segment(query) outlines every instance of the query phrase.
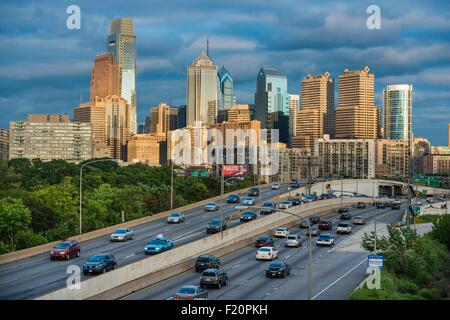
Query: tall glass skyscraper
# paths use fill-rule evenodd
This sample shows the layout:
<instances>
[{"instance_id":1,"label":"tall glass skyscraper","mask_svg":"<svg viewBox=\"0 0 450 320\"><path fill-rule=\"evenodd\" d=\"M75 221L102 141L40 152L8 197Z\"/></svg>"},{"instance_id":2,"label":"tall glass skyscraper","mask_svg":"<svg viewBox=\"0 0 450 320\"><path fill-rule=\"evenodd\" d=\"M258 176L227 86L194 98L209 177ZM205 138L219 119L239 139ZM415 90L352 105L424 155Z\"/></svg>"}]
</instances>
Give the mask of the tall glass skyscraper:
<instances>
[{"instance_id":1,"label":"tall glass skyscraper","mask_svg":"<svg viewBox=\"0 0 450 320\"><path fill-rule=\"evenodd\" d=\"M136 99L136 38L134 32L134 24L132 19L121 18L111 21L110 35L108 37L108 45L107 50L114 54L115 61L120 67L119 77L120 85L120 96L128 101L130 105L130 130L133 134L137 133L137 122Z\"/></svg>"},{"instance_id":2,"label":"tall glass skyscraper","mask_svg":"<svg viewBox=\"0 0 450 320\"><path fill-rule=\"evenodd\" d=\"M222 66L218 73L219 94L218 99L219 99L218 104L219 104L218 109L221 110L227 110L231 108L235 103L235 97L233 94L233 80L230 73Z\"/></svg>"},{"instance_id":3,"label":"tall glass skyscraper","mask_svg":"<svg viewBox=\"0 0 450 320\"><path fill-rule=\"evenodd\" d=\"M386 139L401 140L407 140L411 147L412 135L412 94L413 90L412 85L389 85L385 88L383 97L384 113L384 134Z\"/></svg>"}]
</instances>

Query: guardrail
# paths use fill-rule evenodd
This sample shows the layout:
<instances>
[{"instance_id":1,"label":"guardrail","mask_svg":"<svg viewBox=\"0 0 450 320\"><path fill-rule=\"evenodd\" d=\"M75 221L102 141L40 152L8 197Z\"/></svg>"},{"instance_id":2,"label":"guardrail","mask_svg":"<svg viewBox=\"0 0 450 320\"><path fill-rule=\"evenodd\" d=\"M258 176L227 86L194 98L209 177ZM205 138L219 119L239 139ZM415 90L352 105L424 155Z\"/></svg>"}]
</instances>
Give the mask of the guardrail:
<instances>
[{"instance_id":1,"label":"guardrail","mask_svg":"<svg viewBox=\"0 0 450 320\"><path fill-rule=\"evenodd\" d=\"M247 241L266 231L280 226L298 222L299 218L281 212L277 212L224 231L222 240L220 234L215 234L148 258L143 259L115 270L81 282L81 289L64 288L36 298L40 300L65 300L99 298L116 298L126 295L143 288L156 281L172 276L173 272L179 273L192 267L192 259L200 255L216 251L228 247L232 250L238 250L243 241ZM343 204L347 205L358 202L372 202L372 199L350 198L348 199L331 199L314 202L293 208L292 213L306 215L338 208ZM179 266L179 270L169 270Z\"/></svg>"},{"instance_id":2,"label":"guardrail","mask_svg":"<svg viewBox=\"0 0 450 320\"><path fill-rule=\"evenodd\" d=\"M80 235L67 238L76 240L80 242L87 241L98 237L107 235L113 232L117 228L123 227L128 228L134 227L154 221L163 218L167 218L170 214L170 210L154 214L150 216L132 220L122 223L97 230ZM3 264L19 260L50 251L59 241L55 241L38 246L0 255L0 264ZM174 209L181 212L190 210L198 206L202 206L211 201L220 201L220 195L215 197L203 200L198 202ZM224 198L232 194L241 193L246 191L250 188L245 188L224 194ZM263 188L269 186L270 184L258 185L259 188Z\"/></svg>"}]
</instances>

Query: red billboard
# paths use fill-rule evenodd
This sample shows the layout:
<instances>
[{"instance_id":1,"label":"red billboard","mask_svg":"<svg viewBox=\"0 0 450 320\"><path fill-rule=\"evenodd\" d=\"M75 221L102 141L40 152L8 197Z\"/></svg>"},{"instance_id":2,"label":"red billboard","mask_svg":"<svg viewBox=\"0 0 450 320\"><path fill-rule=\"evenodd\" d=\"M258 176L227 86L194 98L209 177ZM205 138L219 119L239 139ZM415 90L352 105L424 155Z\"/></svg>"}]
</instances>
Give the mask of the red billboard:
<instances>
[{"instance_id":1,"label":"red billboard","mask_svg":"<svg viewBox=\"0 0 450 320\"><path fill-rule=\"evenodd\" d=\"M226 165L224 164L222 168L223 175L226 177L235 176L243 176L247 175L248 171L246 166L244 165Z\"/></svg>"}]
</instances>

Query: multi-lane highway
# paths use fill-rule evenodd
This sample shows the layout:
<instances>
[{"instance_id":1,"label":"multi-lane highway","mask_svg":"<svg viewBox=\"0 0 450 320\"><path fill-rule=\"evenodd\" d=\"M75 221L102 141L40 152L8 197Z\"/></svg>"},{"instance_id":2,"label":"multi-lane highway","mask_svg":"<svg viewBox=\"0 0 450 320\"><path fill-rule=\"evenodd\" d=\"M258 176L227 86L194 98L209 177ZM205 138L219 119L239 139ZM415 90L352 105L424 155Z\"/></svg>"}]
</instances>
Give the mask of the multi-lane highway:
<instances>
[{"instance_id":1,"label":"multi-lane highway","mask_svg":"<svg viewBox=\"0 0 450 320\"><path fill-rule=\"evenodd\" d=\"M103 236L81 243L81 257L67 261L50 261L48 252L6 264L0 265L0 299L30 299L66 286L66 281L69 276L66 272L68 265L76 265L81 267L89 256L102 252L109 252L115 255L119 267L135 262L146 257L143 252L144 246L148 240L160 234L174 240L176 247L199 239L206 236L205 228L208 221L220 217L220 212L204 212L202 207L197 207L185 212L186 220L183 224L171 225L167 224L166 217L146 224L140 225L134 228L134 239L124 243L110 242L109 235ZM278 191L267 187L260 192L259 203L277 196ZM228 217L232 214L235 204L227 204L224 198L223 217ZM283 185L280 190L280 194L287 192L287 185ZM239 224L239 222L229 222L229 228ZM81 275L82 281L89 277Z\"/></svg>"},{"instance_id":2,"label":"multi-lane highway","mask_svg":"<svg viewBox=\"0 0 450 320\"><path fill-rule=\"evenodd\" d=\"M265 270L271 262L256 261L255 254L257 249L253 246L249 246L226 256L222 258L222 268L228 273L229 279L228 285L219 289L209 289L209 299L228 299L232 300L255 299L308 299L308 238L305 230L297 227L292 227L289 232L301 235L303 240L301 248L284 248L284 238L275 240L275 245L279 251L278 261L284 261L291 265L291 275L284 279L269 279L265 277ZM373 230L374 215L377 214L377 222L381 225L385 223L390 224L399 220L404 210L378 209L369 205L366 209L350 210L353 215L360 215L366 218L366 225L353 227L352 235L336 235L336 225L340 221L336 213L326 217L333 221L333 231L325 231L321 233L332 233L335 237L336 244L333 248L325 247L317 247L313 236L313 244L312 293L313 299L345 299L351 292L366 276L366 264L367 252L359 247L362 233ZM127 297L127 299L170 299L181 286L193 284L198 286L200 274L192 270L137 292Z\"/></svg>"}]
</instances>

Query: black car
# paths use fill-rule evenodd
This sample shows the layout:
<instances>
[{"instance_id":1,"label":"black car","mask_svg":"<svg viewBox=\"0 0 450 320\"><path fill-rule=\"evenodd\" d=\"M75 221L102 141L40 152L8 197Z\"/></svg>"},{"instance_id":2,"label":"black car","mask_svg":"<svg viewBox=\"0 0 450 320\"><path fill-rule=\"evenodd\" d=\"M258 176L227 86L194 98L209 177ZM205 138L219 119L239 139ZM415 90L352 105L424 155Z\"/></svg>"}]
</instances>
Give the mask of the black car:
<instances>
[{"instance_id":1,"label":"black car","mask_svg":"<svg viewBox=\"0 0 450 320\"><path fill-rule=\"evenodd\" d=\"M256 219L257 218L257 214L255 212L251 211L245 211L240 217L240 222L248 222Z\"/></svg>"},{"instance_id":2,"label":"black car","mask_svg":"<svg viewBox=\"0 0 450 320\"><path fill-rule=\"evenodd\" d=\"M237 195L236 195L232 194L234 195L229 195L227 199L227 203L240 203L240 197Z\"/></svg>"},{"instance_id":3,"label":"black car","mask_svg":"<svg viewBox=\"0 0 450 320\"><path fill-rule=\"evenodd\" d=\"M319 196L319 200L323 200L328 199L337 198L337 196L335 194L331 193L327 193L325 194L326 193L322 194Z\"/></svg>"},{"instance_id":4,"label":"black car","mask_svg":"<svg viewBox=\"0 0 450 320\"><path fill-rule=\"evenodd\" d=\"M398 203L394 202L393 204L392 202L391 209L392 210L400 210L401 206L400 203Z\"/></svg>"},{"instance_id":5,"label":"black car","mask_svg":"<svg viewBox=\"0 0 450 320\"><path fill-rule=\"evenodd\" d=\"M276 211L276 204L272 202L265 202L260 210L260 214L263 215L267 215L272 213Z\"/></svg>"},{"instance_id":6,"label":"black car","mask_svg":"<svg viewBox=\"0 0 450 320\"><path fill-rule=\"evenodd\" d=\"M347 213L342 213L340 216L340 220L350 220L352 219L352 215L350 213L346 212Z\"/></svg>"},{"instance_id":7,"label":"black car","mask_svg":"<svg viewBox=\"0 0 450 320\"><path fill-rule=\"evenodd\" d=\"M348 211L348 208L344 207L342 207L338 209L338 214L347 213L348 213L349 209Z\"/></svg>"},{"instance_id":8,"label":"black car","mask_svg":"<svg viewBox=\"0 0 450 320\"><path fill-rule=\"evenodd\" d=\"M206 231L207 234L211 234L216 233L221 231L221 220L219 219L213 219L207 224ZM222 221L222 230L223 230L227 229L227 225L225 221Z\"/></svg>"},{"instance_id":9,"label":"black car","mask_svg":"<svg viewBox=\"0 0 450 320\"><path fill-rule=\"evenodd\" d=\"M228 285L228 276L226 272L222 269L208 269L204 271L203 271L201 276L200 279L200 286L203 287L209 286L213 286L219 289L224 285Z\"/></svg>"},{"instance_id":10,"label":"black car","mask_svg":"<svg viewBox=\"0 0 450 320\"><path fill-rule=\"evenodd\" d=\"M291 182L290 187L293 188L299 188L300 186L300 184L295 180Z\"/></svg>"},{"instance_id":11,"label":"black car","mask_svg":"<svg viewBox=\"0 0 450 320\"><path fill-rule=\"evenodd\" d=\"M195 266L195 271L198 272L203 271L207 269L214 268L220 268L221 264L219 259L216 257L211 255L207 256L206 255L204 256L200 256L196 259Z\"/></svg>"},{"instance_id":12,"label":"black car","mask_svg":"<svg viewBox=\"0 0 450 320\"><path fill-rule=\"evenodd\" d=\"M357 209L364 209L366 208L366 204L363 202L358 202L356 206Z\"/></svg>"},{"instance_id":13,"label":"black car","mask_svg":"<svg viewBox=\"0 0 450 320\"><path fill-rule=\"evenodd\" d=\"M260 236L255 242L255 247L259 248L262 247L270 247L274 245L274 241L271 237L267 236Z\"/></svg>"},{"instance_id":14,"label":"black car","mask_svg":"<svg viewBox=\"0 0 450 320\"><path fill-rule=\"evenodd\" d=\"M296 206L301 204L301 202L300 198L296 197L292 198L292 202L291 200L293 206Z\"/></svg>"},{"instance_id":15,"label":"black car","mask_svg":"<svg viewBox=\"0 0 450 320\"><path fill-rule=\"evenodd\" d=\"M311 224L316 224L320 222L320 217L316 216L310 216L309 219Z\"/></svg>"},{"instance_id":16,"label":"black car","mask_svg":"<svg viewBox=\"0 0 450 320\"><path fill-rule=\"evenodd\" d=\"M257 187L254 187L250 188L250 189L248 193L248 196L257 197L259 196L259 189Z\"/></svg>"},{"instance_id":17,"label":"black car","mask_svg":"<svg viewBox=\"0 0 450 320\"><path fill-rule=\"evenodd\" d=\"M385 207L391 207L391 202L385 202Z\"/></svg>"},{"instance_id":18,"label":"black car","mask_svg":"<svg viewBox=\"0 0 450 320\"><path fill-rule=\"evenodd\" d=\"M83 265L83 271L84 275L93 274L105 273L106 272L117 268L117 263L115 258L113 254L109 253L100 253L89 257L87 261Z\"/></svg>"},{"instance_id":19,"label":"black car","mask_svg":"<svg viewBox=\"0 0 450 320\"><path fill-rule=\"evenodd\" d=\"M376 208L379 209L385 209L385 203L379 202L377 203L376 204Z\"/></svg>"},{"instance_id":20,"label":"black car","mask_svg":"<svg viewBox=\"0 0 450 320\"><path fill-rule=\"evenodd\" d=\"M287 264L284 262L275 262L270 264L268 268L266 270L266 277L280 277L284 278L288 275L290 274L291 267Z\"/></svg>"},{"instance_id":21,"label":"black car","mask_svg":"<svg viewBox=\"0 0 450 320\"><path fill-rule=\"evenodd\" d=\"M319 230L332 230L332 222L328 220L321 220L318 224Z\"/></svg>"}]
</instances>

